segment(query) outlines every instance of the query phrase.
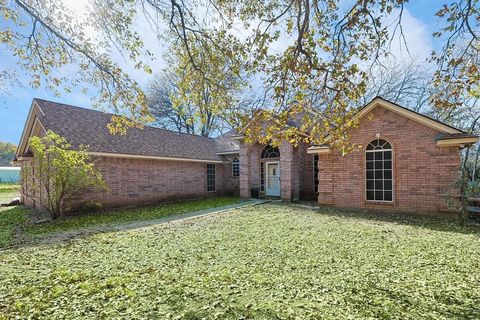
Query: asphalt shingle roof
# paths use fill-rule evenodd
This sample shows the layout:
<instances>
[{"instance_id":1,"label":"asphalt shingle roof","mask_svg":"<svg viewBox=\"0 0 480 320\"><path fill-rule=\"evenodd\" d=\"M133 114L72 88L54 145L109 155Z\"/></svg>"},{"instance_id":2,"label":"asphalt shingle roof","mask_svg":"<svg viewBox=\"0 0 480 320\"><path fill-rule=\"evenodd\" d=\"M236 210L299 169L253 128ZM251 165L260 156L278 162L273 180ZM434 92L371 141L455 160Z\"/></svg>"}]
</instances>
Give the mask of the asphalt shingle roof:
<instances>
[{"instance_id":1,"label":"asphalt shingle roof","mask_svg":"<svg viewBox=\"0 0 480 320\"><path fill-rule=\"evenodd\" d=\"M113 153L124 154L202 160L224 160L217 152L239 151L239 147L236 141L231 140L227 135L217 138L208 138L196 135L188 134L147 126L142 129L130 128L126 135L110 135L106 125L110 123L112 114L39 99L34 99L44 114L39 116L39 120L46 130L51 130L64 137L76 148L82 145L88 145L91 152Z\"/></svg>"},{"instance_id":2,"label":"asphalt shingle roof","mask_svg":"<svg viewBox=\"0 0 480 320\"><path fill-rule=\"evenodd\" d=\"M439 133L435 138L435 140L442 140L460 138L476 138L479 136L475 136L477 135L462 132L462 133L449 134L447 133Z\"/></svg>"}]
</instances>

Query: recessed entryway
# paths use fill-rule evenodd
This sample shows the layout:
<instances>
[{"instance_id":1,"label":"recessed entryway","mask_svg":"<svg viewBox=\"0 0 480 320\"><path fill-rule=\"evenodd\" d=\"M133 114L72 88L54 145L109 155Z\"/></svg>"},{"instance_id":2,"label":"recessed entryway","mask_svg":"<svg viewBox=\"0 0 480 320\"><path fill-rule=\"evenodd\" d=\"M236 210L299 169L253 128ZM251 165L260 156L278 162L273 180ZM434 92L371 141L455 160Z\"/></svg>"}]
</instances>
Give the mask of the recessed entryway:
<instances>
[{"instance_id":1,"label":"recessed entryway","mask_svg":"<svg viewBox=\"0 0 480 320\"><path fill-rule=\"evenodd\" d=\"M266 195L269 196L280 196L280 169L279 162L267 162L266 165Z\"/></svg>"}]
</instances>

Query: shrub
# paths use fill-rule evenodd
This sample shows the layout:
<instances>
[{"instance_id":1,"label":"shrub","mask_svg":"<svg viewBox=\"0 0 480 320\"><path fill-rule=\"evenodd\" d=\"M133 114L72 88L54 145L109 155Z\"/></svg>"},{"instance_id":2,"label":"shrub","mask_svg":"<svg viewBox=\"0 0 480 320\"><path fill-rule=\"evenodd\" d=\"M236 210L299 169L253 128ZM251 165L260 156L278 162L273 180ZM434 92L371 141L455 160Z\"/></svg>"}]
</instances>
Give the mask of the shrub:
<instances>
[{"instance_id":1,"label":"shrub","mask_svg":"<svg viewBox=\"0 0 480 320\"><path fill-rule=\"evenodd\" d=\"M30 148L33 153L32 170L22 170L22 184L25 194L33 198L55 219L63 215L70 207L72 198L81 191L88 188L99 189L106 189L106 185L100 173L95 169L85 146L80 146L78 150L72 150L71 146L66 139L49 130L44 137L32 137L29 141ZM31 178L35 179L37 183L33 183Z\"/></svg>"}]
</instances>

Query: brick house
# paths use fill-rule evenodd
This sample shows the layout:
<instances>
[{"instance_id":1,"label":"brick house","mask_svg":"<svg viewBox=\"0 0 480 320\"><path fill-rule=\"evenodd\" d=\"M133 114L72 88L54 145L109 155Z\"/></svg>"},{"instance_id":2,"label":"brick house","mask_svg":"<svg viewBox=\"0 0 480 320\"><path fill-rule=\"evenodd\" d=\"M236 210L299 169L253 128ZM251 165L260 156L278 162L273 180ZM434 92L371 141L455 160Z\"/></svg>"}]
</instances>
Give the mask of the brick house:
<instances>
[{"instance_id":1,"label":"brick house","mask_svg":"<svg viewBox=\"0 0 480 320\"><path fill-rule=\"evenodd\" d=\"M238 194L239 180L238 142L232 140L226 135L214 139L146 126L142 129L131 128L126 135L111 135L106 126L112 120L110 114L34 98L16 154L16 162L24 170L31 170L31 155L29 151L28 140L31 136L43 136L47 131L51 130L67 139L74 149L82 145L86 145L95 161L95 166L101 173L110 190L101 192L85 191L76 200L78 206L94 203L101 203L106 206L115 206L127 204L143 204L169 200L199 198L220 195ZM35 199L40 195L33 195L28 185L35 181L26 181L23 187L22 202L31 206L36 206Z\"/></svg>"},{"instance_id":2,"label":"brick house","mask_svg":"<svg viewBox=\"0 0 480 320\"><path fill-rule=\"evenodd\" d=\"M460 149L477 142L477 137L377 97L357 113L360 125L351 131L352 142L362 147L344 156L326 146L300 145L296 147L286 142L277 147L245 143L241 136L226 135L216 138L207 138L150 127L132 129L124 136L111 136L107 128L111 115L100 112L42 100L34 99L17 152L17 161L25 171L30 168L28 138L51 130L66 138L73 146L89 145L91 154L97 159L96 165L111 190L107 192L84 192L77 201L96 201L108 205L147 203L170 199L206 197L221 194L238 194L245 199L251 197L251 188L258 188L261 197L277 197L287 201L300 199L317 200L319 204L339 207L380 209L419 212L449 211L445 198L459 174L460 164ZM22 199L26 204L34 206L34 202L28 194L23 194Z\"/></svg>"}]
</instances>

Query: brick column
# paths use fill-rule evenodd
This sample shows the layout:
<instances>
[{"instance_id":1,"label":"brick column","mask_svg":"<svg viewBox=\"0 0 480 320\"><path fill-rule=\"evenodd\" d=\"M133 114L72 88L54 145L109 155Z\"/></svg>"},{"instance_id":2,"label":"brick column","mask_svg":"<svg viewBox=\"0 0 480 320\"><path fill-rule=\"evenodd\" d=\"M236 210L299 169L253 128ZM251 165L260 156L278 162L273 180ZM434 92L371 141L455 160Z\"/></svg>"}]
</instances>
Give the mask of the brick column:
<instances>
[{"instance_id":1,"label":"brick column","mask_svg":"<svg viewBox=\"0 0 480 320\"><path fill-rule=\"evenodd\" d=\"M330 154L320 154L319 157L318 167L319 169L319 182L318 189L319 193L318 198L318 203L322 205L334 205L333 192L333 156Z\"/></svg>"},{"instance_id":2,"label":"brick column","mask_svg":"<svg viewBox=\"0 0 480 320\"><path fill-rule=\"evenodd\" d=\"M289 142L283 141L279 148L280 152L280 175L281 199L285 201L290 201L298 199L299 195L299 191L298 166L298 161L295 161L295 149Z\"/></svg>"},{"instance_id":3,"label":"brick column","mask_svg":"<svg viewBox=\"0 0 480 320\"><path fill-rule=\"evenodd\" d=\"M243 198L251 198L250 189L251 185L250 180L250 146L243 141L240 141L239 159L240 163L240 175L239 179L240 197Z\"/></svg>"}]
</instances>

